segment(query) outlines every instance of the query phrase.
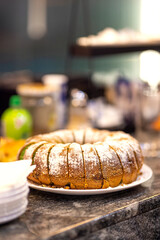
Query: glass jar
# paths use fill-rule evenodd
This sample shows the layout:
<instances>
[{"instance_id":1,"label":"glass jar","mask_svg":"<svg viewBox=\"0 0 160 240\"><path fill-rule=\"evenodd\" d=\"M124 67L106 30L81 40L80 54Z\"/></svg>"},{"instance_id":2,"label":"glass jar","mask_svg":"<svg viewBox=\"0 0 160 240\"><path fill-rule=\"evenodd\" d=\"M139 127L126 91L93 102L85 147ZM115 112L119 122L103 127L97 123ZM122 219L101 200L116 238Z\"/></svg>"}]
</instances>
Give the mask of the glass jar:
<instances>
[{"instance_id":1,"label":"glass jar","mask_svg":"<svg viewBox=\"0 0 160 240\"><path fill-rule=\"evenodd\" d=\"M57 120L57 116L55 110L56 104L54 100L53 94L54 90L52 87L44 86L43 84L39 83L32 83L30 84L24 84L18 85L17 90L18 93L21 97L22 101L22 106L26 108L30 113L32 117L33 123L33 135L37 134L46 133L56 130L57 126L56 127Z\"/></svg>"},{"instance_id":2,"label":"glass jar","mask_svg":"<svg viewBox=\"0 0 160 240\"><path fill-rule=\"evenodd\" d=\"M66 75L60 74L47 74L42 77L42 81L45 86L50 87L53 89L54 89L53 96L55 102L57 103L55 107L55 110L57 118L57 124L56 122L57 129L60 129L65 128L68 122L68 107L69 109L68 102L68 78Z\"/></svg>"}]
</instances>

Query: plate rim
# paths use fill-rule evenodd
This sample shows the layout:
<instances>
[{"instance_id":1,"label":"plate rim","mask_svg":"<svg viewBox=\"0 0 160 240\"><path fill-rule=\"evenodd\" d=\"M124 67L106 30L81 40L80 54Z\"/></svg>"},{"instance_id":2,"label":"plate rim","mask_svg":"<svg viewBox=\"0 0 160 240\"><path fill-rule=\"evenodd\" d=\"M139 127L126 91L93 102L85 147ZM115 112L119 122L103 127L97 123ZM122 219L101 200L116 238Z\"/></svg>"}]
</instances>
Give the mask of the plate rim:
<instances>
[{"instance_id":1,"label":"plate rim","mask_svg":"<svg viewBox=\"0 0 160 240\"><path fill-rule=\"evenodd\" d=\"M111 187L103 189L71 189L57 188L45 187L35 184L32 182L28 180L28 184L30 188L31 188L45 192L49 192L58 194L71 195L94 195L111 193L124 190L131 188L132 188L146 182L147 181L152 177L153 173L152 169L147 164L143 164L141 171L143 173L137 177L141 179L137 179L133 182L129 184L126 184L120 185L116 187ZM146 175L143 179L142 175L146 174L147 172L147 177Z\"/></svg>"}]
</instances>

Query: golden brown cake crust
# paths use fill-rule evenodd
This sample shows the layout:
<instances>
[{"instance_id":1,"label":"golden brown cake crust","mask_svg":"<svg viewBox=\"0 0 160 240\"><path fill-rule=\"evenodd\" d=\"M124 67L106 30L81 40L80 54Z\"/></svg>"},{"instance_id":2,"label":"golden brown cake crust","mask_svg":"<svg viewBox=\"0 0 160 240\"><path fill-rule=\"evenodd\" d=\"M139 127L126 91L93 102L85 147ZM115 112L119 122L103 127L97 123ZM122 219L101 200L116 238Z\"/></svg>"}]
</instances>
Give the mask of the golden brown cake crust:
<instances>
[{"instance_id":1,"label":"golden brown cake crust","mask_svg":"<svg viewBox=\"0 0 160 240\"><path fill-rule=\"evenodd\" d=\"M19 152L17 159L32 159L32 164L36 164L36 167L32 174L30 174L27 178L39 184L44 184L48 186L59 187L65 187L75 189L98 189L102 188L115 187L122 183L123 184L128 184L136 180L141 168L143 164L143 155L139 144L137 140L124 132L112 132L88 128L89 129L75 130L60 130L47 134L38 135L29 138Z\"/></svg>"},{"instance_id":2,"label":"golden brown cake crust","mask_svg":"<svg viewBox=\"0 0 160 240\"><path fill-rule=\"evenodd\" d=\"M69 180L71 187L71 188L80 189L84 189L85 187L85 175L84 162L81 147L79 143L71 143L68 149L68 164L69 176Z\"/></svg>"},{"instance_id":3,"label":"golden brown cake crust","mask_svg":"<svg viewBox=\"0 0 160 240\"><path fill-rule=\"evenodd\" d=\"M96 150L101 162L103 178L108 182L109 186L114 187L118 186L122 180L123 172L121 164L119 159L114 151L108 144L100 143L95 143L94 146Z\"/></svg>"}]
</instances>

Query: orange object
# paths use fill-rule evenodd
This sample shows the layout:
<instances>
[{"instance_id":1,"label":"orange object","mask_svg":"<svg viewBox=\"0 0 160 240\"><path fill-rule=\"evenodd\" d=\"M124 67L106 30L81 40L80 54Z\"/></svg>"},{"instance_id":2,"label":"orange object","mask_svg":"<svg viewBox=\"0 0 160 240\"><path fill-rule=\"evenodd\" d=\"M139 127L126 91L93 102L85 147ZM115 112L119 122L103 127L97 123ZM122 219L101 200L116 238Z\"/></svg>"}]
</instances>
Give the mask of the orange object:
<instances>
[{"instance_id":1,"label":"orange object","mask_svg":"<svg viewBox=\"0 0 160 240\"><path fill-rule=\"evenodd\" d=\"M158 117L151 125L152 128L157 131L160 131L160 116L158 116Z\"/></svg>"},{"instance_id":2,"label":"orange object","mask_svg":"<svg viewBox=\"0 0 160 240\"><path fill-rule=\"evenodd\" d=\"M20 139L22 140L15 140L7 138L5 138L1 137L0 140L0 162L9 162L16 161L17 154L20 148L24 145L25 141L26 140Z\"/></svg>"}]
</instances>

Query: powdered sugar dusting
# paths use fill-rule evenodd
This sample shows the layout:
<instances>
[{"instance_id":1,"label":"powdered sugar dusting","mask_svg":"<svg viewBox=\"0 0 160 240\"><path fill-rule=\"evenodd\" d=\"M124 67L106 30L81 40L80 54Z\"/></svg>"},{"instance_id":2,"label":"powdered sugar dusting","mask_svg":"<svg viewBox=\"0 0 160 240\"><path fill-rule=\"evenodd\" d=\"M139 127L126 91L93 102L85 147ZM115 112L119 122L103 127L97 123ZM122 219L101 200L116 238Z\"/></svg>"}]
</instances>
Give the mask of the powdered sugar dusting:
<instances>
[{"instance_id":1,"label":"powdered sugar dusting","mask_svg":"<svg viewBox=\"0 0 160 240\"><path fill-rule=\"evenodd\" d=\"M55 133L57 132L53 132L53 133L46 134L44 135L44 139L50 141L48 142L57 143L63 143L61 138Z\"/></svg>"},{"instance_id":2,"label":"powdered sugar dusting","mask_svg":"<svg viewBox=\"0 0 160 240\"><path fill-rule=\"evenodd\" d=\"M85 135L84 140L85 138L84 143L92 143L92 138L93 140L94 135L96 132L96 131L89 128L85 131Z\"/></svg>"},{"instance_id":3,"label":"powdered sugar dusting","mask_svg":"<svg viewBox=\"0 0 160 240\"><path fill-rule=\"evenodd\" d=\"M115 140L116 141L124 139L129 139L132 137L130 135L120 131L116 131L118 132L110 132L112 133L108 134L108 137L107 135L104 141L106 142L110 141L114 141Z\"/></svg>"},{"instance_id":4,"label":"powdered sugar dusting","mask_svg":"<svg viewBox=\"0 0 160 240\"><path fill-rule=\"evenodd\" d=\"M133 150L135 153L138 167L139 171L140 170L143 164L144 159L142 153L139 143L135 140L131 141L128 141L128 142L130 146Z\"/></svg>"},{"instance_id":5,"label":"powdered sugar dusting","mask_svg":"<svg viewBox=\"0 0 160 240\"><path fill-rule=\"evenodd\" d=\"M74 130L73 132L75 139L76 143L83 144L84 134L84 130L80 129L81 130Z\"/></svg>"},{"instance_id":6,"label":"powdered sugar dusting","mask_svg":"<svg viewBox=\"0 0 160 240\"><path fill-rule=\"evenodd\" d=\"M123 174L121 165L118 158L113 149L110 148L108 144L104 143L98 143L94 144L94 148L95 147L100 158L100 159L102 166L102 170L104 178L107 179L112 185L114 180L114 182L115 185L119 184L120 180L121 182L122 174ZM114 179L110 179L112 180L109 179L113 177L114 177Z\"/></svg>"},{"instance_id":7,"label":"powdered sugar dusting","mask_svg":"<svg viewBox=\"0 0 160 240\"><path fill-rule=\"evenodd\" d=\"M100 137L101 139L101 133L99 131L95 131L93 137L92 136L92 141L90 142L95 143L101 141Z\"/></svg>"},{"instance_id":8,"label":"powdered sugar dusting","mask_svg":"<svg viewBox=\"0 0 160 240\"><path fill-rule=\"evenodd\" d=\"M124 140L123 140L120 142L120 146L124 146L122 147L125 148L129 156L129 158L135 158L133 152L133 151L129 144L128 145L128 141Z\"/></svg>"},{"instance_id":9,"label":"powdered sugar dusting","mask_svg":"<svg viewBox=\"0 0 160 240\"><path fill-rule=\"evenodd\" d=\"M75 175L75 177L84 178L84 169L82 153L81 149L80 144L76 143L72 143L69 147L68 152L68 161L69 171L69 175L70 177L74 177Z\"/></svg>"},{"instance_id":10,"label":"powdered sugar dusting","mask_svg":"<svg viewBox=\"0 0 160 240\"><path fill-rule=\"evenodd\" d=\"M86 163L89 162L91 162L92 168L95 164L96 166L97 161L97 159L99 163L98 157L95 153L95 152L91 144L84 144L83 146L82 144L83 155L84 153L84 158Z\"/></svg>"},{"instance_id":11,"label":"powdered sugar dusting","mask_svg":"<svg viewBox=\"0 0 160 240\"><path fill-rule=\"evenodd\" d=\"M34 151L40 146L45 143L47 142L43 141L40 141L40 142L30 145L25 151L25 153L23 159L32 159Z\"/></svg>"},{"instance_id":12,"label":"powdered sugar dusting","mask_svg":"<svg viewBox=\"0 0 160 240\"><path fill-rule=\"evenodd\" d=\"M65 178L66 174L68 176L67 158L67 150L68 144L56 144L51 150L49 157L49 174L54 176L56 177L60 176L64 176Z\"/></svg>"},{"instance_id":13,"label":"powdered sugar dusting","mask_svg":"<svg viewBox=\"0 0 160 240\"><path fill-rule=\"evenodd\" d=\"M128 157L127 150L124 146L121 146L119 141L108 141L108 143L111 147L115 148L114 149L117 153L119 157L123 167L123 170L126 172L131 173L132 171L129 161Z\"/></svg>"},{"instance_id":14,"label":"powdered sugar dusting","mask_svg":"<svg viewBox=\"0 0 160 240\"><path fill-rule=\"evenodd\" d=\"M101 168L98 156L92 144L85 144L81 146L84 158L85 172L85 188L102 188L103 178L101 170Z\"/></svg>"},{"instance_id":15,"label":"powdered sugar dusting","mask_svg":"<svg viewBox=\"0 0 160 240\"><path fill-rule=\"evenodd\" d=\"M65 143L72 143L74 141L72 131L70 130L58 130L60 131L56 131L56 135L60 137L63 141Z\"/></svg>"},{"instance_id":16,"label":"powdered sugar dusting","mask_svg":"<svg viewBox=\"0 0 160 240\"><path fill-rule=\"evenodd\" d=\"M99 178L101 174L100 163L99 164L99 159L92 145L93 144L85 144L81 146L82 148L85 164L85 168L86 174L86 176L88 172L89 176L91 174L93 178L95 175Z\"/></svg>"},{"instance_id":17,"label":"powdered sugar dusting","mask_svg":"<svg viewBox=\"0 0 160 240\"><path fill-rule=\"evenodd\" d=\"M95 143L94 146L98 152L99 156L100 156L101 162L106 161L115 162L115 160L111 149L109 149L109 146L107 144Z\"/></svg>"},{"instance_id":18,"label":"powdered sugar dusting","mask_svg":"<svg viewBox=\"0 0 160 240\"><path fill-rule=\"evenodd\" d=\"M53 146L55 145L51 143L47 143L43 145L42 145L37 151L35 155L34 161L36 165L37 161L38 162L40 167L43 169L43 168L47 168L47 158L49 150L52 146Z\"/></svg>"}]
</instances>

